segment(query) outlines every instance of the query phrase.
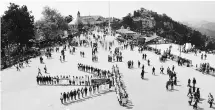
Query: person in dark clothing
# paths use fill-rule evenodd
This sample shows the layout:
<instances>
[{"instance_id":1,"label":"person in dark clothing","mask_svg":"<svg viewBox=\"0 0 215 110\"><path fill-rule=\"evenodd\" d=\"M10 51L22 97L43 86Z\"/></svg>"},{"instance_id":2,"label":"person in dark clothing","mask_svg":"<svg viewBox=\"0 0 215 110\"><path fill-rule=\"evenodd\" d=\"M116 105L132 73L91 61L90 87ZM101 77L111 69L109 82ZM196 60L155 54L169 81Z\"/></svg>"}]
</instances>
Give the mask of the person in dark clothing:
<instances>
[{"instance_id":1,"label":"person in dark clothing","mask_svg":"<svg viewBox=\"0 0 215 110\"><path fill-rule=\"evenodd\" d=\"M177 76L175 74L174 79L174 84L177 85Z\"/></svg>"},{"instance_id":2,"label":"person in dark clothing","mask_svg":"<svg viewBox=\"0 0 215 110\"><path fill-rule=\"evenodd\" d=\"M142 70L144 70L144 65L143 63Z\"/></svg>"},{"instance_id":3,"label":"person in dark clothing","mask_svg":"<svg viewBox=\"0 0 215 110\"><path fill-rule=\"evenodd\" d=\"M163 72L164 70L163 65L160 69L160 71L161 69L160 74L165 74Z\"/></svg>"},{"instance_id":4,"label":"person in dark clothing","mask_svg":"<svg viewBox=\"0 0 215 110\"><path fill-rule=\"evenodd\" d=\"M71 89L70 93L70 97L71 99L69 100L73 101L73 91Z\"/></svg>"},{"instance_id":5,"label":"person in dark clothing","mask_svg":"<svg viewBox=\"0 0 215 110\"><path fill-rule=\"evenodd\" d=\"M195 102L193 106L193 109L197 109L198 105L196 104L198 104L198 100L195 100Z\"/></svg>"},{"instance_id":6,"label":"person in dark clothing","mask_svg":"<svg viewBox=\"0 0 215 110\"><path fill-rule=\"evenodd\" d=\"M174 84L172 79L171 82L171 90L174 90Z\"/></svg>"},{"instance_id":7,"label":"person in dark clothing","mask_svg":"<svg viewBox=\"0 0 215 110\"><path fill-rule=\"evenodd\" d=\"M190 87L188 91L188 92L187 96L192 95L192 88Z\"/></svg>"},{"instance_id":8,"label":"person in dark clothing","mask_svg":"<svg viewBox=\"0 0 215 110\"><path fill-rule=\"evenodd\" d=\"M150 66L150 60L148 58L148 66Z\"/></svg>"},{"instance_id":9,"label":"person in dark clothing","mask_svg":"<svg viewBox=\"0 0 215 110\"><path fill-rule=\"evenodd\" d=\"M212 108L213 103L214 99L212 94L210 93L209 92L208 99L208 103L210 104L210 108Z\"/></svg>"},{"instance_id":10,"label":"person in dark clothing","mask_svg":"<svg viewBox=\"0 0 215 110\"><path fill-rule=\"evenodd\" d=\"M40 58L40 62L42 65L43 61L43 58L41 56Z\"/></svg>"},{"instance_id":11,"label":"person in dark clothing","mask_svg":"<svg viewBox=\"0 0 215 110\"><path fill-rule=\"evenodd\" d=\"M99 84L96 85L97 89L98 94L99 92Z\"/></svg>"},{"instance_id":12,"label":"person in dark clothing","mask_svg":"<svg viewBox=\"0 0 215 110\"><path fill-rule=\"evenodd\" d=\"M88 90L86 86L84 89L85 94L85 98L87 96L87 92Z\"/></svg>"},{"instance_id":13,"label":"person in dark clothing","mask_svg":"<svg viewBox=\"0 0 215 110\"><path fill-rule=\"evenodd\" d=\"M74 100L76 100L77 91L75 89L73 92Z\"/></svg>"},{"instance_id":14,"label":"person in dark clothing","mask_svg":"<svg viewBox=\"0 0 215 110\"><path fill-rule=\"evenodd\" d=\"M67 97L65 92L64 91L63 96L64 104L66 101L66 97Z\"/></svg>"},{"instance_id":15,"label":"person in dark clothing","mask_svg":"<svg viewBox=\"0 0 215 110\"><path fill-rule=\"evenodd\" d=\"M96 91L96 87L97 86L93 85L93 93L97 92Z\"/></svg>"},{"instance_id":16,"label":"person in dark clothing","mask_svg":"<svg viewBox=\"0 0 215 110\"><path fill-rule=\"evenodd\" d=\"M45 64L44 70L46 74L47 73L47 69Z\"/></svg>"},{"instance_id":17,"label":"person in dark clothing","mask_svg":"<svg viewBox=\"0 0 215 110\"><path fill-rule=\"evenodd\" d=\"M138 59L138 68L140 68L140 61Z\"/></svg>"},{"instance_id":18,"label":"person in dark clothing","mask_svg":"<svg viewBox=\"0 0 215 110\"><path fill-rule=\"evenodd\" d=\"M40 80L38 75L36 78L36 79L38 86L39 84L39 80Z\"/></svg>"},{"instance_id":19,"label":"person in dark clothing","mask_svg":"<svg viewBox=\"0 0 215 110\"><path fill-rule=\"evenodd\" d=\"M152 70L152 74L155 75L155 68L153 66Z\"/></svg>"},{"instance_id":20,"label":"person in dark clothing","mask_svg":"<svg viewBox=\"0 0 215 110\"><path fill-rule=\"evenodd\" d=\"M144 79L144 70L142 70L141 74L141 78Z\"/></svg>"},{"instance_id":21,"label":"person in dark clothing","mask_svg":"<svg viewBox=\"0 0 215 110\"><path fill-rule=\"evenodd\" d=\"M192 80L188 79L188 83L187 87L190 87L190 83L191 81Z\"/></svg>"},{"instance_id":22,"label":"person in dark clothing","mask_svg":"<svg viewBox=\"0 0 215 110\"><path fill-rule=\"evenodd\" d=\"M195 88L196 81L195 77L194 79L193 77L193 85Z\"/></svg>"},{"instance_id":23,"label":"person in dark clothing","mask_svg":"<svg viewBox=\"0 0 215 110\"><path fill-rule=\"evenodd\" d=\"M174 71L175 67L173 64L172 71Z\"/></svg>"},{"instance_id":24,"label":"person in dark clothing","mask_svg":"<svg viewBox=\"0 0 215 110\"><path fill-rule=\"evenodd\" d=\"M78 87L77 91L78 99L80 99L80 89Z\"/></svg>"},{"instance_id":25,"label":"person in dark clothing","mask_svg":"<svg viewBox=\"0 0 215 110\"><path fill-rule=\"evenodd\" d=\"M70 92L67 92L67 100L69 103L70 97Z\"/></svg>"},{"instance_id":26,"label":"person in dark clothing","mask_svg":"<svg viewBox=\"0 0 215 110\"><path fill-rule=\"evenodd\" d=\"M195 91L196 87L194 85L193 87L193 93L195 93Z\"/></svg>"},{"instance_id":27,"label":"person in dark clothing","mask_svg":"<svg viewBox=\"0 0 215 110\"><path fill-rule=\"evenodd\" d=\"M193 95L191 93L189 97L190 100L188 102L191 107L191 105L193 99Z\"/></svg>"},{"instance_id":28,"label":"person in dark clothing","mask_svg":"<svg viewBox=\"0 0 215 110\"><path fill-rule=\"evenodd\" d=\"M197 94L197 98L200 99L200 91L198 87L196 92Z\"/></svg>"},{"instance_id":29,"label":"person in dark clothing","mask_svg":"<svg viewBox=\"0 0 215 110\"><path fill-rule=\"evenodd\" d=\"M133 69L133 64L134 64L132 59L131 64Z\"/></svg>"},{"instance_id":30,"label":"person in dark clothing","mask_svg":"<svg viewBox=\"0 0 215 110\"><path fill-rule=\"evenodd\" d=\"M89 90L90 96L92 93L92 85L91 87L90 85Z\"/></svg>"},{"instance_id":31,"label":"person in dark clothing","mask_svg":"<svg viewBox=\"0 0 215 110\"><path fill-rule=\"evenodd\" d=\"M81 93L83 99L84 97L84 90L85 89L81 88Z\"/></svg>"}]
</instances>

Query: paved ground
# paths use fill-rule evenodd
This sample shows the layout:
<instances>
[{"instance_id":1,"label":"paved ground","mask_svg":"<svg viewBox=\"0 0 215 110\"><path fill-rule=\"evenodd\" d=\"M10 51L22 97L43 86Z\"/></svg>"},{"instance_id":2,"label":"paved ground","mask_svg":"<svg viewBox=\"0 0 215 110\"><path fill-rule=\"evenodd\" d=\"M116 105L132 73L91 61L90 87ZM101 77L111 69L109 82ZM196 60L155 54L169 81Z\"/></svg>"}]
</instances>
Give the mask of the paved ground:
<instances>
[{"instance_id":1,"label":"paved ground","mask_svg":"<svg viewBox=\"0 0 215 110\"><path fill-rule=\"evenodd\" d=\"M125 110L126 108L120 106L117 100L116 93L112 92L93 97L67 106L62 105L59 100L61 92L66 92L74 88L77 88L77 86L66 86L62 87L58 86L38 86L36 82L36 77L38 70L39 66L43 72L44 65L47 65L48 72L51 76L60 75L82 75L86 75L86 73L77 70L77 63L82 63L92 65L100 68L107 69L111 70L112 64L117 64L123 76L124 81L127 87L127 91L129 95L129 97L132 101L134 110L189 110L193 108L188 105L188 98L187 96L188 88L186 87L188 78L192 78L195 77L197 81L197 87L200 87L200 91L202 99L205 99L199 104L200 110L211 110L215 109L215 108L209 108L209 104L207 102L207 96L210 92L215 96L215 77L204 75L196 71L192 68L182 67L178 67L176 63L172 61L168 61L165 63L159 63L159 56L151 52L145 51L148 56L147 56L151 61L152 66L146 66L146 61L141 60L142 55L137 52L137 48L135 51L125 50L122 51L123 55L123 62L117 63L107 63L108 52L100 48L98 55L99 62L94 64L91 60L91 48L78 47L78 52L74 55L70 55L68 51L66 53L66 62L60 63L59 59L60 53L53 53L53 59L46 59L44 56L45 64L39 65L39 58L31 59L30 67L26 67L25 69L21 69L21 72L17 72L14 67L1 71L2 103L2 109L5 110L55 110L87 110L85 109L94 110ZM168 75L163 75L159 74L161 65L163 65L166 73L166 68L169 66L175 65L178 78L179 82L177 83L181 86L175 86L176 91L170 92L166 91L165 86L166 82L168 79ZM137 61L140 60L141 64L145 64L145 71L147 72L145 75L145 80L140 79L140 75L141 69L137 68ZM134 60L134 69L127 69L127 60ZM84 50L86 54L86 58L81 58L79 54L79 50ZM156 69L156 77L151 74L153 65ZM157 47L166 49L166 46L160 45Z\"/></svg>"}]
</instances>

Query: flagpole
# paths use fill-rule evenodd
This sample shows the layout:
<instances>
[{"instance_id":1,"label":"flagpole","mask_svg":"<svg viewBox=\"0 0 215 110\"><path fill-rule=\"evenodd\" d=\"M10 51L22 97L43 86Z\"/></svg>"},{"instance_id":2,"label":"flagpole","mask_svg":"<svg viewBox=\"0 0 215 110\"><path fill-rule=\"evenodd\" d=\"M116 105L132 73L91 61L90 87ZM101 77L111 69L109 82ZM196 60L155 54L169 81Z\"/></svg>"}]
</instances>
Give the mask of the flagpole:
<instances>
[{"instance_id":1,"label":"flagpole","mask_svg":"<svg viewBox=\"0 0 215 110\"><path fill-rule=\"evenodd\" d=\"M108 2L109 4L109 35L111 33L110 30L111 32L110 27L110 1Z\"/></svg>"}]
</instances>

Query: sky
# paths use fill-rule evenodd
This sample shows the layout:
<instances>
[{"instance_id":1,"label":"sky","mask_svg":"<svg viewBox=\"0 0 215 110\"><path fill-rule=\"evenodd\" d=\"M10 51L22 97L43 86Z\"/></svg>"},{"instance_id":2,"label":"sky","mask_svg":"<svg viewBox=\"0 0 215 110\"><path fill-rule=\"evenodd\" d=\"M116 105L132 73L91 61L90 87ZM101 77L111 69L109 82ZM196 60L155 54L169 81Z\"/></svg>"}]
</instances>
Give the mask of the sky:
<instances>
[{"instance_id":1,"label":"sky","mask_svg":"<svg viewBox=\"0 0 215 110\"><path fill-rule=\"evenodd\" d=\"M100 15L104 17L108 17L109 15L109 4L110 6L110 16L113 17L121 18L125 16L129 13L133 13L134 10L138 10L142 7L146 9L154 11L160 14L166 13L164 14L166 14L175 20L183 22L184 21L206 21L215 22L215 1L206 1L208 2L202 1L79 1L27 1L13 1L13 3L15 3L19 5L26 5L31 12L32 10L32 15L34 15L35 19L35 20L39 20L42 16L41 11L42 13L43 7L48 6L57 9L63 16L71 15L75 18L77 16L77 12L80 11L81 15L81 16L96 15ZM0 15L2 15L9 5L9 2L5 1L3 1L0 5Z\"/></svg>"}]
</instances>

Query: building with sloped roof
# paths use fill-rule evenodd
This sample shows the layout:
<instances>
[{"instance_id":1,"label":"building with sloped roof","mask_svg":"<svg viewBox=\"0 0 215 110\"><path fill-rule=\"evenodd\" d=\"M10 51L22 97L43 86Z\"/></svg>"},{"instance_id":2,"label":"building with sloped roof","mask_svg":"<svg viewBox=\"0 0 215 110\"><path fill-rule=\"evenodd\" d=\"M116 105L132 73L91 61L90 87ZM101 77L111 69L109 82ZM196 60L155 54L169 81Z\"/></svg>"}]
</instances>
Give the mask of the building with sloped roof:
<instances>
[{"instance_id":1,"label":"building with sloped roof","mask_svg":"<svg viewBox=\"0 0 215 110\"><path fill-rule=\"evenodd\" d=\"M104 18L101 16L90 16L92 15L88 16L81 16L79 11L78 10L77 16L73 21L69 23L69 25L73 25L73 27L75 27L80 24L87 25L95 25L100 24L104 22Z\"/></svg>"}]
</instances>

